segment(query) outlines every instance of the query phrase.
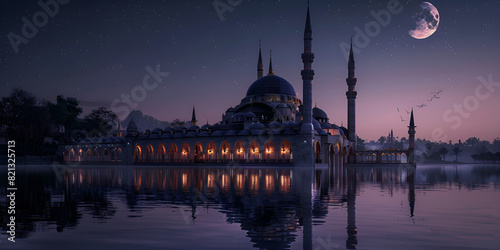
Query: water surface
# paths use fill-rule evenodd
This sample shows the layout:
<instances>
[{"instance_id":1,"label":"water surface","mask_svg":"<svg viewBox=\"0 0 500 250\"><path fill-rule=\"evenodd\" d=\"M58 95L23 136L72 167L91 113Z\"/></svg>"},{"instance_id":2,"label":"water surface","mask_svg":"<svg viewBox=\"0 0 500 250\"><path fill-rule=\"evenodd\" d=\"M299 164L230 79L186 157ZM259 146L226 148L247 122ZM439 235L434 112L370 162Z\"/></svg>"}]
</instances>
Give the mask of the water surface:
<instances>
[{"instance_id":1,"label":"water surface","mask_svg":"<svg viewBox=\"0 0 500 250\"><path fill-rule=\"evenodd\" d=\"M405 167L333 167L315 168L251 167L161 167L133 166L82 166L71 168L56 166L17 166L16 215L16 243L7 242L7 204L5 198L0 199L2 231L0 245L2 249L214 249L395 249L497 249L500 244L500 165L419 165L416 169ZM2 181L0 195L6 197L6 183ZM7 180L5 170L0 178Z\"/></svg>"}]
</instances>

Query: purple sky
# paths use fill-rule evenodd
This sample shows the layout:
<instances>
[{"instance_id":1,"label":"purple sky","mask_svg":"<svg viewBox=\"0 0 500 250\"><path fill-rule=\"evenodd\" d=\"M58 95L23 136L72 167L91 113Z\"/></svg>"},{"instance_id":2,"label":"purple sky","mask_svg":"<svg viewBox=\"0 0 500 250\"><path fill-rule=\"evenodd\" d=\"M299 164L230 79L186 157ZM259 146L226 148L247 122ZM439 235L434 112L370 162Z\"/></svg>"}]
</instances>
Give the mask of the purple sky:
<instances>
[{"instance_id":1,"label":"purple sky","mask_svg":"<svg viewBox=\"0 0 500 250\"><path fill-rule=\"evenodd\" d=\"M160 64L160 70L168 74L157 87L148 92L136 108L161 120L190 120L192 106L196 105L198 121L213 123L220 121L222 113L230 106L236 106L245 95L248 88L255 79L259 40L261 40L266 72L268 66L269 50L273 50L273 69L276 74L288 80L302 100L301 57L306 1L244 1L223 14L225 20L221 22L213 3L222 1L83 1L73 0L59 8L27 43L18 44L16 53L9 39L9 34L22 35L23 17L32 21L34 16L39 16L38 25L43 21L42 8L34 1L5 0L0 3L1 22L0 67L1 73L0 92L3 97L14 87L20 87L52 102L58 94L77 97L87 113L98 106L111 107L112 102L140 86L149 66L154 69ZM440 141L464 139L473 136L490 141L500 136L500 75L498 71L500 64L500 1L431 1L439 12L441 20L435 33L426 39L414 39L407 32L413 28L412 15L419 10L421 1L401 1L401 12L392 15L389 21L363 46L357 40L357 28L364 31L367 24L377 19L370 12L387 11L387 1L356 1L317 1L311 2L315 78L313 88L313 101L329 114L330 122L346 125L346 92L347 61L340 47L354 34L357 85L357 133L361 138L371 140L387 134L393 128L396 136L407 137L407 133L408 117L405 111L414 107L417 137ZM494 85L485 86L477 77L490 81ZM439 99L428 101L440 89ZM465 105L460 112L456 105ZM114 106L127 107L122 103Z\"/></svg>"}]
</instances>

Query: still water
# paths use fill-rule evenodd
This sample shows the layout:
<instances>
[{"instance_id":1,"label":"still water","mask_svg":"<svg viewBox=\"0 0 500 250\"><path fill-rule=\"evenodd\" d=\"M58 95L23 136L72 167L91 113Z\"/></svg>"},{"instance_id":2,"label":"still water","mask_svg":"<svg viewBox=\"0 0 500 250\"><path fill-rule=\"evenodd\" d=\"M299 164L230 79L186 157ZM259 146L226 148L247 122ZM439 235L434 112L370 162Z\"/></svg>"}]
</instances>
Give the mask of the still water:
<instances>
[{"instance_id":1,"label":"still water","mask_svg":"<svg viewBox=\"0 0 500 250\"><path fill-rule=\"evenodd\" d=\"M17 166L16 219L16 243L8 242L6 190L7 175L2 171L0 207L2 228L0 249L280 249L500 249L500 165L420 165L416 167L334 167L315 168L251 167L157 167L135 166L83 166L70 168L57 166Z\"/></svg>"}]
</instances>

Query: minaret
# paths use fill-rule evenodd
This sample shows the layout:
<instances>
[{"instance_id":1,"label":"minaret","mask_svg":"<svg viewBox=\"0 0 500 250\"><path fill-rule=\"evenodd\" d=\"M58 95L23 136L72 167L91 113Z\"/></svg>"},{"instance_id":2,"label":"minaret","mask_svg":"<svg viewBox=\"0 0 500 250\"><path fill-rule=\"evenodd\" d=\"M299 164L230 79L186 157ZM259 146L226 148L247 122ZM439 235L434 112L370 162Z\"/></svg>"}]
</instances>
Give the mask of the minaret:
<instances>
[{"instance_id":1,"label":"minaret","mask_svg":"<svg viewBox=\"0 0 500 250\"><path fill-rule=\"evenodd\" d=\"M264 67L262 62L261 47L261 43L259 40L259 55L257 67L257 79L259 79L264 76L263 75Z\"/></svg>"},{"instance_id":2,"label":"minaret","mask_svg":"<svg viewBox=\"0 0 500 250\"><path fill-rule=\"evenodd\" d=\"M351 43L349 55L348 66L348 77L346 80L348 86L348 90L346 94L348 102L348 139L352 142L354 142L353 148L356 149L356 142L357 138L356 134L355 117L355 101L357 94L355 87L357 80L355 77L355 64L353 55L352 42L352 37L351 39Z\"/></svg>"},{"instance_id":3,"label":"minaret","mask_svg":"<svg viewBox=\"0 0 500 250\"><path fill-rule=\"evenodd\" d=\"M412 109L410 118L410 122L408 128L409 128L408 132L409 136L408 161L408 163L413 164L415 164L414 153L414 148L415 136L416 130L415 132L416 125L415 127L414 120L413 109Z\"/></svg>"},{"instance_id":4,"label":"minaret","mask_svg":"<svg viewBox=\"0 0 500 250\"><path fill-rule=\"evenodd\" d=\"M303 160L306 165L314 164L314 154L313 137L314 129L312 123L312 83L314 75L314 71L312 68L312 64L314 59L314 55L312 52L312 32L309 9L309 4L308 2L307 14L304 33L304 51L301 56L304 65L304 69L301 72L303 83L303 100L302 113L303 119L300 133L302 134L305 140L309 145L305 147L302 147L300 155L303 155Z\"/></svg>"},{"instance_id":5,"label":"minaret","mask_svg":"<svg viewBox=\"0 0 500 250\"><path fill-rule=\"evenodd\" d=\"M193 106L192 115L191 126L197 125L196 124L197 120L196 119L195 110L195 106Z\"/></svg>"},{"instance_id":6,"label":"minaret","mask_svg":"<svg viewBox=\"0 0 500 250\"><path fill-rule=\"evenodd\" d=\"M309 7L308 5L307 14L304 35L304 53L302 53L302 60L305 68L301 72L303 83L303 122L301 130L301 133L313 134L312 115L312 82L314 75L314 71L312 68L312 64L314 59L314 55L312 52L312 31L310 18Z\"/></svg>"},{"instance_id":7,"label":"minaret","mask_svg":"<svg viewBox=\"0 0 500 250\"><path fill-rule=\"evenodd\" d=\"M270 57L269 66L269 70L268 75L274 75L272 67L272 51L270 51Z\"/></svg>"}]
</instances>

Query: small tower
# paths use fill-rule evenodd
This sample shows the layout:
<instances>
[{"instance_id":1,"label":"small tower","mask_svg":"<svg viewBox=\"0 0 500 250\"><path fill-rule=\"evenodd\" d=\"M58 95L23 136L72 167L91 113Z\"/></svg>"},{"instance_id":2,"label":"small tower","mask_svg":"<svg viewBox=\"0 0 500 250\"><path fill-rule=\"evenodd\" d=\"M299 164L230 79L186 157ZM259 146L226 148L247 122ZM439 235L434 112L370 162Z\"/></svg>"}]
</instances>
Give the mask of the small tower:
<instances>
[{"instance_id":1,"label":"small tower","mask_svg":"<svg viewBox=\"0 0 500 250\"><path fill-rule=\"evenodd\" d=\"M303 69L301 72L303 83L303 97L302 114L303 118L300 132L304 138L304 142L310 144L306 147L303 147L301 154L303 162L307 164L314 164L314 151L313 140L314 128L312 122L312 86L314 75L314 71L312 68L312 64L314 60L314 55L312 52L312 29L309 8L309 1L308 4L304 35L304 51L301 56L303 64Z\"/></svg>"},{"instance_id":2,"label":"small tower","mask_svg":"<svg viewBox=\"0 0 500 250\"><path fill-rule=\"evenodd\" d=\"M193 106L192 115L191 126L197 125L196 124L197 120L196 119L195 110L195 106Z\"/></svg>"},{"instance_id":3,"label":"small tower","mask_svg":"<svg viewBox=\"0 0 500 250\"><path fill-rule=\"evenodd\" d=\"M408 163L413 164L415 164L414 153L414 148L415 136L416 130L415 132L416 125L415 127L414 121L413 108L411 112L410 120L408 128L409 128L408 132L409 136L409 140L408 157Z\"/></svg>"},{"instance_id":4,"label":"small tower","mask_svg":"<svg viewBox=\"0 0 500 250\"><path fill-rule=\"evenodd\" d=\"M348 77L346 80L348 86L348 90L346 94L348 102L348 125L347 123L348 129L348 138L353 144L353 148L356 149L356 142L357 138L356 133L356 127L355 122L356 124L355 111L355 101L357 94L355 87L357 80L355 77L355 65L352 46L352 37L351 39L351 43L349 55L348 66Z\"/></svg>"},{"instance_id":5,"label":"small tower","mask_svg":"<svg viewBox=\"0 0 500 250\"><path fill-rule=\"evenodd\" d=\"M274 75L272 67L272 51L270 51L270 57L269 66L269 70L268 75Z\"/></svg>"},{"instance_id":6,"label":"small tower","mask_svg":"<svg viewBox=\"0 0 500 250\"><path fill-rule=\"evenodd\" d=\"M303 83L303 122L301 130L301 133L313 134L312 115L312 83L314 76L314 71L312 68L312 64L314 60L314 53L312 53L312 29L311 25L309 7L309 2L308 4L307 13L304 34L304 51L301 56L304 66L303 70L301 72Z\"/></svg>"},{"instance_id":7,"label":"small tower","mask_svg":"<svg viewBox=\"0 0 500 250\"><path fill-rule=\"evenodd\" d=\"M264 67L262 62L261 47L261 41L259 41L259 55L257 67L257 79L259 79L263 77L263 75Z\"/></svg>"}]
</instances>

